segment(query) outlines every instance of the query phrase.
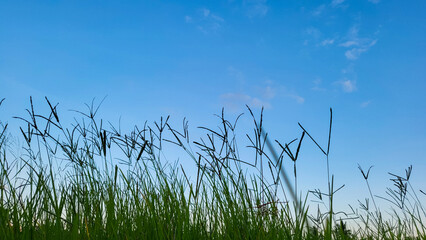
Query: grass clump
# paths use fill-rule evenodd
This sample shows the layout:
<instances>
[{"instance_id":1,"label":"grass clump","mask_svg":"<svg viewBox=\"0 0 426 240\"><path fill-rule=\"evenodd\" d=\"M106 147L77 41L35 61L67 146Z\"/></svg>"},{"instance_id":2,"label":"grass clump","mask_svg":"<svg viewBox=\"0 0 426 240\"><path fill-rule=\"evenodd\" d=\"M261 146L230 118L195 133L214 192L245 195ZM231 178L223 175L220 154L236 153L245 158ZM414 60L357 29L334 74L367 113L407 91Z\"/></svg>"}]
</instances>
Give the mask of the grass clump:
<instances>
[{"instance_id":1,"label":"grass clump","mask_svg":"<svg viewBox=\"0 0 426 240\"><path fill-rule=\"evenodd\" d=\"M334 189L334 177L329 171L329 157L332 123L332 113L330 108L330 122L327 148L322 148L302 125L300 138L285 144L275 141L282 151L278 155L263 126L263 109L258 117L248 108L254 124L254 133L245 135L250 143L248 147L254 150L253 160L240 159L235 129L240 115L232 122L224 118L224 112L218 115L219 125L217 129L199 127L206 134L197 141L190 140L187 120L183 121L182 129L171 128L168 117L162 118L152 126L145 124L142 129L136 126L129 132L125 133L111 125L107 127L97 116L99 106L87 105L87 112L76 111L78 116L70 127L63 126L57 107L46 98L49 113L37 114L31 99L27 117L16 117L24 123L20 130L24 141L22 146L13 148L7 123L0 121L0 239L396 239L409 238L426 239L425 227L422 221L426 214L419 197L409 181L412 169L408 168L404 177L391 174L395 189L389 188L385 199L395 206L390 219L385 219L375 201L379 197L372 194L368 179L369 172L359 168L367 184L375 209L370 209L368 199L351 213L345 213L346 219L342 219L334 209L334 195L341 187ZM303 197L298 194L296 165L303 140L310 138L326 158L328 188L326 193L316 190ZM186 164L190 163L195 167L185 168L179 161L173 162L167 161L166 146L184 151ZM316 217L309 212L308 195L315 196L327 206L326 211L318 211ZM295 187L282 169L283 161L292 161L294 168L293 174ZM349 229L348 222L358 227Z\"/></svg>"}]
</instances>

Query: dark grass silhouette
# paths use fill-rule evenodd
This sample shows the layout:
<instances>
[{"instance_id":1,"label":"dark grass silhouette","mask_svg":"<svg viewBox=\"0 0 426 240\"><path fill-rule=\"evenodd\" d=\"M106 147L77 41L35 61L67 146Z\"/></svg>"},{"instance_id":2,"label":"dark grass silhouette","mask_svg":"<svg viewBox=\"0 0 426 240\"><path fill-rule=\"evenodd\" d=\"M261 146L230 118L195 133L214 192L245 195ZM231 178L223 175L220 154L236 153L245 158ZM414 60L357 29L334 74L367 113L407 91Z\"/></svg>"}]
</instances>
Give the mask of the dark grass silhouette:
<instances>
[{"instance_id":1,"label":"dark grass silhouette","mask_svg":"<svg viewBox=\"0 0 426 240\"><path fill-rule=\"evenodd\" d=\"M246 135L253 153L253 160L241 159L235 130L240 116L231 122L225 118L224 110L218 115L219 125L216 129L200 127L205 133L204 137L194 141L189 138L188 122L185 118L180 130L169 125L169 117L162 118L151 127L147 123L141 128L136 126L128 134L98 118L97 114L100 105L90 104L86 112L75 111L77 116L71 127L63 126L58 111L58 104L53 105L46 97L46 103L50 110L47 114L38 114L31 98L27 117L16 117L23 122L20 130L25 146L12 148L6 122L0 122L0 239L217 239L393 239L426 238L423 220L426 214L419 196L409 181L412 171L411 165L406 171L404 177L390 173L393 188L388 188L386 197L377 196L372 193L368 180L371 166L366 173L359 165L360 171L366 182L370 196L350 213L335 212L333 202L334 196L343 186L334 188L334 175L329 171L329 154L331 141L332 113L330 108L329 133L327 147L323 148L300 123L300 138L283 144L278 141L271 141L263 125L263 108L258 118L248 106L247 109L254 124L253 133ZM303 141L312 140L326 160L328 188L325 193L318 190L309 191L307 196L299 196L297 186L297 162ZM184 152L187 158L180 161L192 161L196 173L188 173L179 162L165 161L165 148L175 145ZM313 216L309 214L308 195L316 196L328 209ZM376 204L376 198L383 198L393 205L390 218L385 218ZM283 161L293 161L293 176L287 175L283 168ZM373 201L374 209L370 209L369 200ZM348 222L357 227L348 228Z\"/></svg>"}]
</instances>

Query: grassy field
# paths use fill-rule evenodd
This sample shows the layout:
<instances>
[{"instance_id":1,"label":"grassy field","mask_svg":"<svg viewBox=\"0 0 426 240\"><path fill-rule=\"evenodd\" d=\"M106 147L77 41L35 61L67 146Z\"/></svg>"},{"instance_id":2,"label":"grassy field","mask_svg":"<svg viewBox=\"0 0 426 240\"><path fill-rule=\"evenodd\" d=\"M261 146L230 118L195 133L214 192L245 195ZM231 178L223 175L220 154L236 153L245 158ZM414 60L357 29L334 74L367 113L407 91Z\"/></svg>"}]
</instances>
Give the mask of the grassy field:
<instances>
[{"instance_id":1,"label":"grassy field","mask_svg":"<svg viewBox=\"0 0 426 240\"><path fill-rule=\"evenodd\" d=\"M17 117L21 122L20 136L11 136L6 122L0 122L0 239L413 239L426 239L426 228L423 223L426 213L422 203L424 192L415 189L410 185L411 167L407 168L404 176L391 175L393 186L389 188L384 198L391 203L391 217L384 217L376 204L377 196L371 192L368 178L371 169L359 169L370 193L369 199L361 202L359 206L348 214L335 211L333 202L334 194L340 189L334 186L334 178L331 172L327 172L328 189L323 192L317 190L308 192L326 205L326 211L310 214L307 196L297 196L297 162L302 143L312 140L323 154L328 169L328 160L332 130L332 112L330 108L330 126L327 146L321 147L301 123L299 137L289 143L271 142L264 128L262 112L258 117L248 108L247 112L252 117L254 131L246 136L252 145L254 162L240 159L235 131L238 119L232 122L225 119L223 112L218 117L218 128L200 127L206 134L199 140L194 141L189 138L188 123L184 120L181 127L175 128L169 125L169 118L162 118L151 126L145 124L142 128L135 126L132 131L124 133L117 128L97 118L98 105L91 104L86 111L76 113L75 122L69 126L63 126L61 116L57 111L57 106L46 99L46 105L51 110L46 114L38 114L31 100L26 117ZM179 162L169 163L162 158L167 146L177 147L187 155L186 161L191 161L196 172L188 174ZM282 169L282 161L292 161L294 166L291 176L287 176ZM10 140L20 138L24 144L18 149L11 147Z\"/></svg>"}]
</instances>

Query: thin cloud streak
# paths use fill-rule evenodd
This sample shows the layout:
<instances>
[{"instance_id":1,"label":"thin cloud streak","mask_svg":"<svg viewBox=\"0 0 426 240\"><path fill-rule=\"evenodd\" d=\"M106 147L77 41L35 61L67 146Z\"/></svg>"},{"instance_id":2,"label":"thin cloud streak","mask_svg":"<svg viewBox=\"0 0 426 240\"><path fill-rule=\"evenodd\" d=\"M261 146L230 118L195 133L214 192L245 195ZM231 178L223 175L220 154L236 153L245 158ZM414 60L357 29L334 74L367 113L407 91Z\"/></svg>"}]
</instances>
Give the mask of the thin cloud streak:
<instances>
[{"instance_id":1,"label":"thin cloud streak","mask_svg":"<svg viewBox=\"0 0 426 240\"><path fill-rule=\"evenodd\" d=\"M376 44L378 40L376 39L365 38L361 38L358 36L359 30L358 26L354 26L349 29L349 30L347 34L346 40L340 43L339 46L346 48L352 48L347 50L346 50L344 54L347 59L350 60L356 60L360 57L362 53L367 52L370 48Z\"/></svg>"},{"instance_id":2,"label":"thin cloud streak","mask_svg":"<svg viewBox=\"0 0 426 240\"><path fill-rule=\"evenodd\" d=\"M334 83L340 86L343 91L349 93L353 92L357 90L356 81L354 80L350 80L346 78L342 79L344 80L337 81Z\"/></svg>"},{"instance_id":3,"label":"thin cloud streak","mask_svg":"<svg viewBox=\"0 0 426 240\"><path fill-rule=\"evenodd\" d=\"M362 46L357 48L353 48L349 50L345 51L345 55L347 59L351 60L355 60L359 58L361 54L367 51L373 46L376 44L377 40L372 40L369 44L365 45Z\"/></svg>"},{"instance_id":4,"label":"thin cloud streak","mask_svg":"<svg viewBox=\"0 0 426 240\"><path fill-rule=\"evenodd\" d=\"M335 7L336 7L342 4L342 2L343 4L345 0L333 0L331 3L332 6Z\"/></svg>"},{"instance_id":5,"label":"thin cloud streak","mask_svg":"<svg viewBox=\"0 0 426 240\"><path fill-rule=\"evenodd\" d=\"M302 104L305 102L305 99L302 97L298 95L294 94L291 94L287 95L288 97L293 99L296 100L297 103Z\"/></svg>"},{"instance_id":6,"label":"thin cloud streak","mask_svg":"<svg viewBox=\"0 0 426 240\"><path fill-rule=\"evenodd\" d=\"M326 8L326 6L327 5L323 4L319 6L313 11L312 12L312 16L316 17L321 15L324 11Z\"/></svg>"},{"instance_id":7,"label":"thin cloud streak","mask_svg":"<svg viewBox=\"0 0 426 240\"><path fill-rule=\"evenodd\" d=\"M269 8L266 3L268 2L265 0L252 0L246 1L248 0L244 1L244 4L246 8L246 13L249 18L259 17L263 17L268 13L269 9Z\"/></svg>"},{"instance_id":8,"label":"thin cloud streak","mask_svg":"<svg viewBox=\"0 0 426 240\"><path fill-rule=\"evenodd\" d=\"M211 12L210 9L204 8L200 8L202 9L198 9L197 14L194 16L185 15L185 22L189 24L195 24L197 29L204 33L205 34L215 33L219 31L222 27L225 22L225 20L221 17Z\"/></svg>"},{"instance_id":9,"label":"thin cloud streak","mask_svg":"<svg viewBox=\"0 0 426 240\"><path fill-rule=\"evenodd\" d=\"M361 109L362 108L365 108L370 105L372 101L370 100L366 101L365 101L360 104Z\"/></svg>"},{"instance_id":10,"label":"thin cloud streak","mask_svg":"<svg viewBox=\"0 0 426 240\"><path fill-rule=\"evenodd\" d=\"M323 92L327 90L326 88L322 87L321 86L322 80L319 78L316 79L312 82L314 86L311 89L311 90L319 92Z\"/></svg>"},{"instance_id":11,"label":"thin cloud streak","mask_svg":"<svg viewBox=\"0 0 426 240\"><path fill-rule=\"evenodd\" d=\"M271 104L267 101L265 101L256 97L253 97L249 95L241 93L225 93L227 94L223 94L219 97L224 107L231 110L235 112L239 111L244 108L245 105L247 105L254 108L260 108L264 107L265 109L269 109L271 108Z\"/></svg>"},{"instance_id":12,"label":"thin cloud streak","mask_svg":"<svg viewBox=\"0 0 426 240\"><path fill-rule=\"evenodd\" d=\"M187 23L191 23L192 22L192 18L191 17L187 15L186 17L185 15L185 22Z\"/></svg>"},{"instance_id":13,"label":"thin cloud streak","mask_svg":"<svg viewBox=\"0 0 426 240\"><path fill-rule=\"evenodd\" d=\"M322 46L333 45L335 41L334 39L327 39L323 40L320 44L320 46Z\"/></svg>"}]
</instances>

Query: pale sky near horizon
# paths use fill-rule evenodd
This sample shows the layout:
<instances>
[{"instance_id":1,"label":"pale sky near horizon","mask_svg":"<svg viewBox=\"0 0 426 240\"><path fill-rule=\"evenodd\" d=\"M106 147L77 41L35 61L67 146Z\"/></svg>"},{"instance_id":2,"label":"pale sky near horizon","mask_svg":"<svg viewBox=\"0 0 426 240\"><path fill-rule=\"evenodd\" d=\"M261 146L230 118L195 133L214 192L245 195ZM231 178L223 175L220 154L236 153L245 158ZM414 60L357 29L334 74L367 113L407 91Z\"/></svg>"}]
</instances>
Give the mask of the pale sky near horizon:
<instances>
[{"instance_id":1,"label":"pale sky near horizon","mask_svg":"<svg viewBox=\"0 0 426 240\"><path fill-rule=\"evenodd\" d=\"M0 98L7 98L0 109L2 121L13 122L12 116L22 116L29 105L29 96L33 96L36 105L44 105L44 95L58 104L64 113L69 109L84 109L84 104L107 97L101 108L102 117L116 123L121 115L122 124L141 125L146 120L153 121L169 114L177 124L186 116L191 127L204 126L214 127L218 124L213 114L218 114L223 106L231 119L241 112L246 112L241 128L251 130L245 104L251 106L258 114L261 106L265 106L265 127L274 139L287 142L299 136L300 130L296 122L301 122L324 146L327 141L329 108L333 107L334 117L331 163L338 184L346 184L341 197L344 202L369 196L357 167L359 162L365 169L374 164L372 171L373 190L384 196L385 186L391 186L387 172L402 174L409 165L413 165L413 182L416 187L425 191L426 143L426 1L367 0L289 1L243 0L220 1L46 1L0 1ZM324 163L316 164L317 152L312 144L307 144L306 152L299 164L301 186L317 188L318 177L325 181Z\"/></svg>"}]
</instances>

